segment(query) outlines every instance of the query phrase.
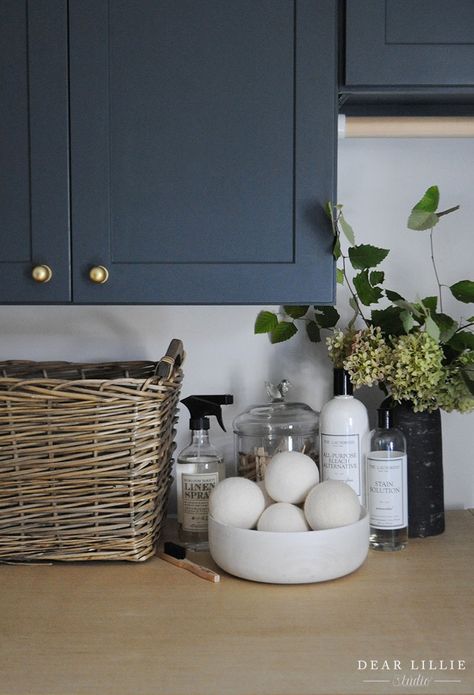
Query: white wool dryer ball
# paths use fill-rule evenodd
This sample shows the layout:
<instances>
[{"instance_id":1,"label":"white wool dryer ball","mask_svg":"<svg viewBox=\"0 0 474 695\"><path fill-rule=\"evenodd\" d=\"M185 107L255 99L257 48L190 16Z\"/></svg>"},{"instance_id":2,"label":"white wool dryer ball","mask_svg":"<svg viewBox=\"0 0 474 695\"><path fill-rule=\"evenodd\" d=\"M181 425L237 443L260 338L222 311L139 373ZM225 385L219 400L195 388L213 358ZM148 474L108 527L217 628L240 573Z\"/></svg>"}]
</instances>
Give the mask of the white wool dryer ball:
<instances>
[{"instance_id":1,"label":"white wool dryer ball","mask_svg":"<svg viewBox=\"0 0 474 695\"><path fill-rule=\"evenodd\" d=\"M209 497L209 512L216 521L235 527L249 529L254 527L265 508L265 497L258 484L248 479L240 477L230 477L221 481L212 491Z\"/></svg>"},{"instance_id":2,"label":"white wool dryer ball","mask_svg":"<svg viewBox=\"0 0 474 695\"><path fill-rule=\"evenodd\" d=\"M295 504L302 503L310 489L319 482L319 470L314 461L308 456L302 453L294 451L283 451L273 456L265 471L265 487L271 498L277 502L285 502Z\"/></svg>"},{"instance_id":3,"label":"white wool dryer ball","mask_svg":"<svg viewBox=\"0 0 474 695\"><path fill-rule=\"evenodd\" d=\"M341 481L333 480L327 480L315 486L308 494L304 506L304 512L310 527L314 530L322 530L344 526L358 521L360 517L360 505L358 497L354 490L347 484Z\"/></svg>"},{"instance_id":4,"label":"white wool dryer ball","mask_svg":"<svg viewBox=\"0 0 474 695\"><path fill-rule=\"evenodd\" d=\"M265 509L271 505L274 504L274 500L270 497L265 487L265 482L266 481L262 480L257 482L257 484L262 491L265 501Z\"/></svg>"},{"instance_id":5,"label":"white wool dryer ball","mask_svg":"<svg viewBox=\"0 0 474 695\"><path fill-rule=\"evenodd\" d=\"M282 532L291 532L308 531L309 529L303 510L293 504L282 502L270 505L261 515L257 525L257 531Z\"/></svg>"}]
</instances>

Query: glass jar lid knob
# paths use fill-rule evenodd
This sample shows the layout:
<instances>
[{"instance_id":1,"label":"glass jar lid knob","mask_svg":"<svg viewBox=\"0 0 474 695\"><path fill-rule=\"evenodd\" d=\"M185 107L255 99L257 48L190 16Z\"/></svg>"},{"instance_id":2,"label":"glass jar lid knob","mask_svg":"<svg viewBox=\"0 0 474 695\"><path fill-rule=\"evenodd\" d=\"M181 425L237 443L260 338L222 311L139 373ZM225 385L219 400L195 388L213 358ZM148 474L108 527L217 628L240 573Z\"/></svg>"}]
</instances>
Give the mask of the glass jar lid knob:
<instances>
[{"instance_id":1,"label":"glass jar lid knob","mask_svg":"<svg viewBox=\"0 0 474 695\"><path fill-rule=\"evenodd\" d=\"M265 383L267 393L272 402L283 402L287 393L292 386L288 379L283 379L277 386L272 383L267 381Z\"/></svg>"}]
</instances>

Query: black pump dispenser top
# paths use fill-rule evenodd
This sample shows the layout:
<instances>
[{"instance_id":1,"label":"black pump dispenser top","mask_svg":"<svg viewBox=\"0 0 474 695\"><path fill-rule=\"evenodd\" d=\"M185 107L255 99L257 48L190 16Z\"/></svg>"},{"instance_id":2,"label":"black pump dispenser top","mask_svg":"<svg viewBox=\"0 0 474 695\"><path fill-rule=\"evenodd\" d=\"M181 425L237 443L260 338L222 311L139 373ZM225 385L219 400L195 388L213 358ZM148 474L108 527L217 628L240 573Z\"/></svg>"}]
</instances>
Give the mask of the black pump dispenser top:
<instances>
[{"instance_id":1,"label":"black pump dispenser top","mask_svg":"<svg viewBox=\"0 0 474 695\"><path fill-rule=\"evenodd\" d=\"M349 376L348 372L341 368L334 368L334 396L351 396L353 393L353 386Z\"/></svg>"},{"instance_id":2,"label":"black pump dispenser top","mask_svg":"<svg viewBox=\"0 0 474 695\"><path fill-rule=\"evenodd\" d=\"M389 429L393 428L393 414L391 409L382 407L378 409L378 427L381 429Z\"/></svg>"},{"instance_id":3,"label":"black pump dispenser top","mask_svg":"<svg viewBox=\"0 0 474 695\"><path fill-rule=\"evenodd\" d=\"M210 425L208 416L214 415L222 429L226 432L222 418L221 405L233 404L233 395L229 394L224 394L220 395L192 395L180 401L188 408L191 416L189 426L190 430L208 430Z\"/></svg>"}]
</instances>

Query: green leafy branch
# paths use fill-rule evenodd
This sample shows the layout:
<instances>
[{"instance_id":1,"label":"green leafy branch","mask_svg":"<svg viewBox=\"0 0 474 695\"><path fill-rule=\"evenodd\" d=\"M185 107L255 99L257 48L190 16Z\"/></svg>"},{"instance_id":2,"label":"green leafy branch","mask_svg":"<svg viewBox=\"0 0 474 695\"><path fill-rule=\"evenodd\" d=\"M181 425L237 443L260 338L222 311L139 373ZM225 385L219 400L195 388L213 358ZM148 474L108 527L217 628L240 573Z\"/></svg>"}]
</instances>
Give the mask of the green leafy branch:
<instances>
[{"instance_id":1,"label":"green leafy branch","mask_svg":"<svg viewBox=\"0 0 474 695\"><path fill-rule=\"evenodd\" d=\"M307 336L311 342L317 343L321 341L321 329L333 328L337 323L340 317L335 307L331 306L302 305L298 306L287 305L281 307L279 312L261 311L256 318L254 330L255 333L267 333L272 344L282 342L291 338L299 331L296 321L302 321L305 326Z\"/></svg>"},{"instance_id":2,"label":"green leafy branch","mask_svg":"<svg viewBox=\"0 0 474 695\"><path fill-rule=\"evenodd\" d=\"M336 279L338 283L347 285L351 296L349 302L355 314L349 324L350 329L359 316L367 327L371 322L364 314L362 306L369 306L383 297L382 284L385 276L383 272L374 270L386 257L390 251L366 244L356 245L352 228L343 215L342 205L328 203L327 210L334 236L333 257L343 265L336 267ZM263 311L258 314L254 329L254 333L268 333L271 343L278 343L292 338L298 331L297 321L304 321L308 338L314 343L321 342L321 329L334 329L340 317L338 312L333 306L305 305L303 306L282 306L279 312ZM341 233L345 236L350 246L346 255L341 251ZM357 272L352 281L348 271L348 263Z\"/></svg>"},{"instance_id":3,"label":"green leafy branch","mask_svg":"<svg viewBox=\"0 0 474 695\"><path fill-rule=\"evenodd\" d=\"M458 210L459 205L447 209L442 211L438 211L439 201L439 190L437 186L431 186L412 210L408 219L407 226L416 231L430 230L430 248L433 270L438 288L438 298L431 297L421 301L422 307L425 311L425 324L427 332L436 340L443 344L446 362L450 363L464 352L474 350L474 334L466 329L472 326L474 322L474 317L470 317L466 322L458 322L443 312L443 288L449 289L453 297L457 300L464 303L474 303L474 282L470 280L461 280L449 286L441 282L435 256L433 235L434 229L442 217ZM471 376L466 369L466 378L471 382ZM437 309L437 299L439 299L439 313ZM419 308L419 304L414 306L415 310Z\"/></svg>"},{"instance_id":4,"label":"green leafy branch","mask_svg":"<svg viewBox=\"0 0 474 695\"><path fill-rule=\"evenodd\" d=\"M434 230L441 218L458 210L458 205L438 212L439 191L437 186L431 186L410 212L407 227L416 231L430 230L430 256L438 293L410 302L397 292L384 287L385 273L379 267L388 255L389 250L366 244L356 244L353 229L345 218L342 204L328 204L327 211L333 233L333 252L337 282L346 286L349 292L349 303L354 313L345 331L335 332L327 345L334 363L346 365L355 383L371 385L375 374L381 374L388 366L378 360L384 355L395 355L396 350L413 350L413 377L421 378L420 387L415 396L404 384L404 373L395 379L390 371L378 379L379 386L397 390L399 398L415 399L418 407L422 409L437 403L446 410L458 409L463 412L474 407L474 316L458 321L444 312L443 294L447 289L456 300L466 304L474 303L474 282L465 278L449 286L442 282L435 255L434 242ZM278 312L260 311L255 323L255 333L267 333L272 343L288 340L297 333L301 324L305 326L307 335L312 342L320 342L322 329L334 331L340 315L333 306L282 306ZM430 354L432 360L438 354L442 376L434 393L427 392L428 375L424 375L421 368L429 363ZM361 330L355 328L356 321L365 325ZM386 307L377 306L382 299Z\"/></svg>"},{"instance_id":5,"label":"green leafy branch","mask_svg":"<svg viewBox=\"0 0 474 695\"><path fill-rule=\"evenodd\" d=\"M455 206L443 211L437 212L439 201L439 190L437 186L431 186L425 193L421 200L416 204L412 210L407 223L408 228L418 231L430 230L430 240L431 260L438 288L439 304L441 312L443 312L442 287L448 287L441 283L435 257L434 251L433 232L441 217L451 213L459 209L459 205ZM464 283L470 281L460 281ZM455 297L455 292L451 289Z\"/></svg>"},{"instance_id":6,"label":"green leafy branch","mask_svg":"<svg viewBox=\"0 0 474 695\"><path fill-rule=\"evenodd\" d=\"M379 301L383 295L381 286L385 278L384 272L372 270L380 264L390 251L367 244L356 245L354 231L343 215L343 207L340 203L335 205L328 203L327 212L330 219L334 237L333 254L336 261L342 263L342 267L337 264L336 269L337 280L341 284L346 284L351 296L349 302L351 307L354 311L354 315L349 324L351 329L358 316L367 326L371 325L369 319L365 316L361 305L368 306ZM347 256L342 252L341 232L345 237L349 245ZM359 271L354 277L352 283L348 271L348 261L352 266L353 270Z\"/></svg>"},{"instance_id":7,"label":"green leafy branch","mask_svg":"<svg viewBox=\"0 0 474 695\"><path fill-rule=\"evenodd\" d=\"M431 185L411 211L407 224L408 228L417 231L430 230L430 255L438 290L437 296L428 296L416 302L409 302L397 292L384 288L385 272L378 268L390 251L370 244L356 244L354 232L344 215L342 204L327 203L327 211L334 237L333 254L336 264L336 279L338 283L346 286L350 294L349 303L354 313L347 328L352 329L359 319L366 326L379 326L384 336L396 336L423 329L435 340L443 345L447 363L453 360L464 350L474 350L474 335L469 329L474 325L474 316L459 322L443 312L443 288L448 289L456 300L465 303L474 303L474 281L464 279L449 286L442 283L435 257L433 232L441 218L458 210L458 205L439 211L439 188ZM304 325L308 338L317 344L321 339L321 329L333 330L339 319L339 312L332 306L303 305L299 306L282 306L278 312L260 311L255 323L255 333L267 333L272 344L290 339L298 332L300 324ZM383 299L388 300L389 305L381 309L374 307ZM371 307L370 316L366 314L366 307ZM343 252L343 238L348 252Z\"/></svg>"}]
</instances>

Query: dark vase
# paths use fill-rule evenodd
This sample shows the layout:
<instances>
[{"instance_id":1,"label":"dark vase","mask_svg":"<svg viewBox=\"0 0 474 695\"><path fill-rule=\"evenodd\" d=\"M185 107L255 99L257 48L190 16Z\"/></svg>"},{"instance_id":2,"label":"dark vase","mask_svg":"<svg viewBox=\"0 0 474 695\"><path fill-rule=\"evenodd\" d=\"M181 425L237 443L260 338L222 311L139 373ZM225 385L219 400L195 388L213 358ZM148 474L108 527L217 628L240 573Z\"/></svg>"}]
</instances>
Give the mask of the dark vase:
<instances>
[{"instance_id":1,"label":"dark vase","mask_svg":"<svg viewBox=\"0 0 474 695\"><path fill-rule=\"evenodd\" d=\"M408 479L408 531L409 537L424 537L442 534L445 528L444 511L444 496L443 481L441 417L439 409L432 412L414 412L409 403L393 404L393 425L403 432L407 441Z\"/></svg>"}]
</instances>

